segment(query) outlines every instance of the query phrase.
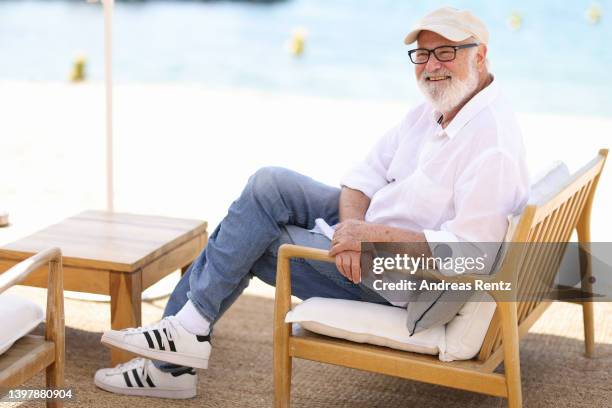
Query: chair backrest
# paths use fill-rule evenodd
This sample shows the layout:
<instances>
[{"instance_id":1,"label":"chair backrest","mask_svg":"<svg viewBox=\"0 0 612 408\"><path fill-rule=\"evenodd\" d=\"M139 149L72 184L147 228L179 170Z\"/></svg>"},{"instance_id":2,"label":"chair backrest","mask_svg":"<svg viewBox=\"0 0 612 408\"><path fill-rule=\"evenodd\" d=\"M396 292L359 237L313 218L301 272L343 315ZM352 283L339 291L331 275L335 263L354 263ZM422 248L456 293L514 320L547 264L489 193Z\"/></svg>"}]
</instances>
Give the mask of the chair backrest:
<instances>
[{"instance_id":1,"label":"chair backrest","mask_svg":"<svg viewBox=\"0 0 612 408\"><path fill-rule=\"evenodd\" d=\"M588 246L591 208L596 187L608 153L608 149L602 149L595 158L570 177L567 183L556 193L537 204L528 204L523 210L511 240L512 245L504 259L499 273L515 284L517 300L517 317L519 326L523 323L530 325L534 323L529 317L540 306L544 292L539 290L540 285L551 288L564 255L567 243L570 239L574 229L578 229L578 240ZM477 359L486 361L501 345L502 339L500 315L496 309ZM537 243L547 243L543 245L531 245Z\"/></svg>"}]
</instances>

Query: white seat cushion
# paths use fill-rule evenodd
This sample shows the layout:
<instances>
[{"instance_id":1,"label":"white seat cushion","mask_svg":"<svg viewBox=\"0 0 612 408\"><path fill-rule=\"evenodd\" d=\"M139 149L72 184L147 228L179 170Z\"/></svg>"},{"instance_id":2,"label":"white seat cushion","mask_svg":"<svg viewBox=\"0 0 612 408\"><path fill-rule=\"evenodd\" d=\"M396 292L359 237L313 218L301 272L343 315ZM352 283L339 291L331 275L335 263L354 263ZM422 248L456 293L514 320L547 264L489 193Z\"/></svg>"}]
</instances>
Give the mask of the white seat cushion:
<instances>
[{"instance_id":1,"label":"white seat cushion","mask_svg":"<svg viewBox=\"0 0 612 408\"><path fill-rule=\"evenodd\" d=\"M300 324L303 328L316 333L357 342L378 345L400 350L433 355L439 355L440 360L447 361L470 359L478 353L496 307L495 301L481 301L467 302L455 318L448 325L430 328L411 336L405 324L407 313L406 309L366 302L348 300L313 297L302 302L293 308L287 315L285 321Z\"/></svg>"},{"instance_id":2,"label":"white seat cushion","mask_svg":"<svg viewBox=\"0 0 612 408\"><path fill-rule=\"evenodd\" d=\"M0 295L0 322L2 322L2 328L0 331L0 355L11 347L13 343L30 332L39 324L44 320L44 313L41 307L35 303L27 299L14 295L5 293Z\"/></svg>"},{"instance_id":3,"label":"white seat cushion","mask_svg":"<svg viewBox=\"0 0 612 408\"><path fill-rule=\"evenodd\" d=\"M472 301L465 303L456 316L450 322L446 324L446 345L445 349L440 351L439 358L442 361L466 360L474 357L479 352L496 308L496 303L487 292L477 292Z\"/></svg>"},{"instance_id":4,"label":"white seat cushion","mask_svg":"<svg viewBox=\"0 0 612 408\"><path fill-rule=\"evenodd\" d=\"M407 315L407 309L366 302L338 299L314 297L301 302L287 314L285 322L298 323L304 328L316 333L361 343L365 343L388 347L401 350L427 354L436 355L445 347L444 332L444 327L431 328L410 336L405 324Z\"/></svg>"}]
</instances>

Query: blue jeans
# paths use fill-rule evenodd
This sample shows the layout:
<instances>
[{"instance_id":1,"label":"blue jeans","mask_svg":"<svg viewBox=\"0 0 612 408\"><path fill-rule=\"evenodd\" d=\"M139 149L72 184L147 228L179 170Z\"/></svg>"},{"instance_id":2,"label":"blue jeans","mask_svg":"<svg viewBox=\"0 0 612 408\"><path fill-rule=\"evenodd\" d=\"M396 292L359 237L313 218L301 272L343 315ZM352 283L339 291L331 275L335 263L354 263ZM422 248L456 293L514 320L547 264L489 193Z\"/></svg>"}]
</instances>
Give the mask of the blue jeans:
<instances>
[{"instance_id":1,"label":"blue jeans","mask_svg":"<svg viewBox=\"0 0 612 408\"><path fill-rule=\"evenodd\" d=\"M323 218L331 225L338 222L339 189L319 183L308 177L286 169L274 167L264 167L251 176L240 197L232 203L225 218L210 236L207 246L189 268L176 286L165 308L164 316L175 315L190 299L201 315L214 324L233 303L248 285L251 278L256 276L270 285L275 285L278 247L284 243L295 243L285 228L290 225L312 230L316 218ZM310 263L302 259L292 259L291 264L291 280L292 294L303 300L314 296L388 303L384 299L373 292L348 280L331 263L326 267L316 268ZM155 365L166 372L182 368L171 364L156 361Z\"/></svg>"}]
</instances>

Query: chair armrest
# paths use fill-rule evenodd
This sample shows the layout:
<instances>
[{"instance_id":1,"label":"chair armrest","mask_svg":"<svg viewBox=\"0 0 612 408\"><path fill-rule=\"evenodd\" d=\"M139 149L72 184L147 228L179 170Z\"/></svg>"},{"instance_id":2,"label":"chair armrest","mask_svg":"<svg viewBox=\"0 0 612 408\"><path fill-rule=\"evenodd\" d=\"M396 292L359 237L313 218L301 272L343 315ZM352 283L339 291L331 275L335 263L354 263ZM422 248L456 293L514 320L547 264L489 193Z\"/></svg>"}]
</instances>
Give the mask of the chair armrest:
<instances>
[{"instance_id":1,"label":"chair armrest","mask_svg":"<svg viewBox=\"0 0 612 408\"><path fill-rule=\"evenodd\" d=\"M277 299L282 298L286 303L290 305L291 290L290 277L290 262L291 258L300 258L335 263L335 257L329 256L328 251L320 249L290 244L282 244L278 251L278 259L276 281L276 291L275 298Z\"/></svg>"},{"instance_id":2,"label":"chair armrest","mask_svg":"<svg viewBox=\"0 0 612 408\"><path fill-rule=\"evenodd\" d=\"M328 256L328 251L290 244L282 244L278 251L278 257L275 291L274 322L274 327L275 333L279 333L284 332L285 336L289 335L290 325L285 324L285 315L289 312L291 305L291 289L290 262L291 258L300 258L316 260L334 263L336 258Z\"/></svg>"},{"instance_id":3,"label":"chair armrest","mask_svg":"<svg viewBox=\"0 0 612 408\"><path fill-rule=\"evenodd\" d=\"M63 282L62 254L60 248L51 248L40 252L14 266L0 276L0 293L21 282L30 274L45 264L49 264L47 297L45 339L54 343L54 378L47 377L47 386L59 387L63 386L65 359L65 333L64 310Z\"/></svg>"},{"instance_id":4,"label":"chair armrest","mask_svg":"<svg viewBox=\"0 0 612 408\"><path fill-rule=\"evenodd\" d=\"M42 251L19 263L0 275L0 294L11 287L23 281L26 277L46 263L57 262L61 265L61 252L59 248L52 248Z\"/></svg>"},{"instance_id":5,"label":"chair armrest","mask_svg":"<svg viewBox=\"0 0 612 408\"><path fill-rule=\"evenodd\" d=\"M278 257L279 266L282 261L290 261L291 258L300 258L335 263L335 258L328 255L328 251L319 249L289 244L284 244L279 248ZM466 283L473 283L477 280L481 280L484 282L494 282L498 281L497 275L485 275L471 274L446 276L436 270L428 270L420 270L420 277L451 282ZM280 267L277 273L277 294L279 294L278 288L279 274L290 275L289 268L281 270ZM289 285L289 296L291 294Z\"/></svg>"},{"instance_id":6,"label":"chair armrest","mask_svg":"<svg viewBox=\"0 0 612 408\"><path fill-rule=\"evenodd\" d=\"M301 258L334 263L335 263L335 257L329 256L329 252L325 250L321 249L289 244L283 244L279 249L278 258Z\"/></svg>"}]
</instances>

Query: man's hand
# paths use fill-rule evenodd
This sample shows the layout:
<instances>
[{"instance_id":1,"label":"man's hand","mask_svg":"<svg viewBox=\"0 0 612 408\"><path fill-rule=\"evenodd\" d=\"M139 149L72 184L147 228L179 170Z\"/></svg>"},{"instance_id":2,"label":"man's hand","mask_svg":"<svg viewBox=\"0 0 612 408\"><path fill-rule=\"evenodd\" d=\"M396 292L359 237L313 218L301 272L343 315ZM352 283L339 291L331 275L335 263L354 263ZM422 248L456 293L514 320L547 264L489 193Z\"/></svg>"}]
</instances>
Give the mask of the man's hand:
<instances>
[{"instance_id":1,"label":"man's hand","mask_svg":"<svg viewBox=\"0 0 612 408\"><path fill-rule=\"evenodd\" d=\"M337 267L341 274L351 281L358 284L361 280L360 259L360 251L344 251L335 255L335 262Z\"/></svg>"},{"instance_id":2,"label":"man's hand","mask_svg":"<svg viewBox=\"0 0 612 408\"><path fill-rule=\"evenodd\" d=\"M332 241L332 246L329 252L330 256L336 256L336 265L341 274L354 283L359 283L361 280L360 259L361 251L361 241L369 241L368 224L363 221L351 219L340 223L337 226Z\"/></svg>"},{"instance_id":3,"label":"man's hand","mask_svg":"<svg viewBox=\"0 0 612 408\"><path fill-rule=\"evenodd\" d=\"M364 221L351 219L340 223L337 226L332 241L332 245L329 253L331 257L345 251L355 251L359 252L361 249L361 242L370 240L369 225Z\"/></svg>"}]
</instances>

